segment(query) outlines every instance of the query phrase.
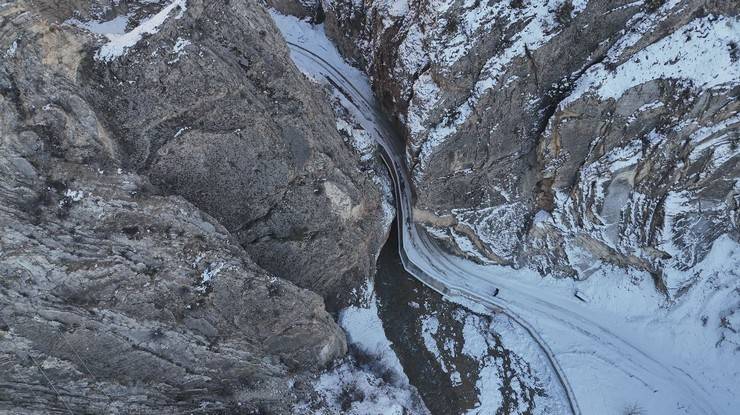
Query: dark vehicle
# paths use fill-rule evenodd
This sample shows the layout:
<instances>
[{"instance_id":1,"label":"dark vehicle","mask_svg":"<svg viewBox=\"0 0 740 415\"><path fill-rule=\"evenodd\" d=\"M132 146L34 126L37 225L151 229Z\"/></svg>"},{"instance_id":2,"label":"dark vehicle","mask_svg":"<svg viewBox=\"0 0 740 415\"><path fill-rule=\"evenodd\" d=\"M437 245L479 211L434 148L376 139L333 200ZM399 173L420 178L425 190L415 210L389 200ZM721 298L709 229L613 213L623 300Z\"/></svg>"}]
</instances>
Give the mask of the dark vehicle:
<instances>
[{"instance_id":1,"label":"dark vehicle","mask_svg":"<svg viewBox=\"0 0 740 415\"><path fill-rule=\"evenodd\" d=\"M587 294L580 290L575 290L574 295L576 298L583 302L588 303L590 302L590 298Z\"/></svg>"},{"instance_id":2,"label":"dark vehicle","mask_svg":"<svg viewBox=\"0 0 740 415\"><path fill-rule=\"evenodd\" d=\"M498 295L500 290L498 289L500 288L495 288L493 292L493 295L494 297Z\"/></svg>"}]
</instances>

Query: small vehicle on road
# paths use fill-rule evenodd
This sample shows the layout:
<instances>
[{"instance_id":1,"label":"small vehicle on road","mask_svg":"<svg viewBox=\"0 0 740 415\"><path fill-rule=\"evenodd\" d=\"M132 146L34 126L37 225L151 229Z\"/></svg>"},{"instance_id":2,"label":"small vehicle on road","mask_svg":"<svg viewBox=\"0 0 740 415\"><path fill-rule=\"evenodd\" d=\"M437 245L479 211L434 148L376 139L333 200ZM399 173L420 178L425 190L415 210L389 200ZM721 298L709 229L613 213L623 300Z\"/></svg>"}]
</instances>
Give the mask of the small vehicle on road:
<instances>
[{"instance_id":1,"label":"small vehicle on road","mask_svg":"<svg viewBox=\"0 0 740 415\"><path fill-rule=\"evenodd\" d=\"M500 289L499 291L499 288L495 288L492 294L493 294L494 298L495 297L499 294Z\"/></svg>"},{"instance_id":2,"label":"small vehicle on road","mask_svg":"<svg viewBox=\"0 0 740 415\"><path fill-rule=\"evenodd\" d=\"M580 290L576 289L574 293L574 296L581 301L585 303L589 303L591 299L590 298L587 294Z\"/></svg>"}]
</instances>

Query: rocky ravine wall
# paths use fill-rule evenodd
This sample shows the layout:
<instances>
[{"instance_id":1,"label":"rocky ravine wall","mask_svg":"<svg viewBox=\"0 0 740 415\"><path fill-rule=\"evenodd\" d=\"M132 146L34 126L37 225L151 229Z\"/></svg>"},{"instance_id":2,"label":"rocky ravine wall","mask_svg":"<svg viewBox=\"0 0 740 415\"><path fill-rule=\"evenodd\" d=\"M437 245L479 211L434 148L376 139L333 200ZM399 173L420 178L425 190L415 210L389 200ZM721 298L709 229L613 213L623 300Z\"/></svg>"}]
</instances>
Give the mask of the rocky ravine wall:
<instances>
[{"instance_id":1,"label":"rocky ravine wall","mask_svg":"<svg viewBox=\"0 0 740 415\"><path fill-rule=\"evenodd\" d=\"M587 278L601 261L652 273L658 289L667 291L662 272L667 268L686 270L702 259L718 235L727 234L737 240L739 190L738 109L740 24L737 3L722 1L672 0L662 1L534 0L470 1L448 0L411 2L324 0L327 31L345 53L367 69L383 104L395 115L407 138L407 156L413 171L418 198L416 219L432 227L447 227L444 238L455 251L497 263L532 267L547 275ZM465 246L477 246L477 252L464 251ZM678 290L686 281L673 284Z\"/></svg>"},{"instance_id":2,"label":"rocky ravine wall","mask_svg":"<svg viewBox=\"0 0 740 415\"><path fill-rule=\"evenodd\" d=\"M287 57L287 49L262 6L249 0L152 2L22 1L0 4L0 256L0 411L96 413L166 413L231 411L288 411L293 402L312 392L301 381L311 372L346 353L345 336L325 309L321 296L334 305L374 271L374 260L385 235L378 187L358 167L358 159L338 134L331 109L320 92L298 72ZM94 34L111 28L84 22L114 20L129 15L125 36Z\"/></svg>"},{"instance_id":3,"label":"rocky ravine wall","mask_svg":"<svg viewBox=\"0 0 740 415\"><path fill-rule=\"evenodd\" d=\"M223 224L263 268L321 294L332 304L346 300L345 294L374 272L375 259L387 230L383 228L380 192L368 174L361 172L358 159L337 132L335 119L324 95L293 66L284 43L265 10L255 2L238 2L222 5L189 1L184 18L168 20L157 34L140 45L138 52L111 61L103 70L100 63L89 58L82 73L87 96L96 104L121 138L120 151L125 167L146 173L166 191L180 194Z\"/></svg>"}]
</instances>

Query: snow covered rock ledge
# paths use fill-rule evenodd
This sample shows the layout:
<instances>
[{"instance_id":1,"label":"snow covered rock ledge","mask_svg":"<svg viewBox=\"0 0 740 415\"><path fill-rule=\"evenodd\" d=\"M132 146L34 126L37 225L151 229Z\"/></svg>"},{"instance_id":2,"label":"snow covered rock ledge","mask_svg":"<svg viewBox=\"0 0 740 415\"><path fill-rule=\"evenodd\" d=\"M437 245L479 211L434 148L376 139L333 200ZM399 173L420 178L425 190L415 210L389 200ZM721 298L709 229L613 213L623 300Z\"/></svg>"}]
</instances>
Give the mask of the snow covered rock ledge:
<instances>
[{"instance_id":1,"label":"snow covered rock ledge","mask_svg":"<svg viewBox=\"0 0 740 415\"><path fill-rule=\"evenodd\" d=\"M433 232L458 252L500 264L534 268L545 275L586 278L594 272L584 265L600 261L654 275L658 289L666 293L663 271L674 266L684 271L702 258L721 234L738 239L737 226L737 89L740 84L740 27L737 4L688 0L617 2L540 0L473 2L449 0L422 5L402 2L404 11L397 14L400 2L326 0L324 4L327 31L343 53L366 67L381 102L395 115L407 134L407 155L417 183L419 220L432 227L452 221L453 226ZM535 221L538 212L552 216L553 221Z\"/></svg>"}]
</instances>

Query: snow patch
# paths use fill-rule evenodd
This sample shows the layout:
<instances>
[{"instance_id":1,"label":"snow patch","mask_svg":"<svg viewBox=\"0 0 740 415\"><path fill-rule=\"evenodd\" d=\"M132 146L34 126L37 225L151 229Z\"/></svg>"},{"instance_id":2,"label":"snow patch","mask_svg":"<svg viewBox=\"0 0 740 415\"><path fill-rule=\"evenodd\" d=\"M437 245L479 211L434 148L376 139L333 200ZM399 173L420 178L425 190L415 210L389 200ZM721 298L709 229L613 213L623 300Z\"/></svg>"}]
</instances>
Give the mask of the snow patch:
<instances>
[{"instance_id":1,"label":"snow patch","mask_svg":"<svg viewBox=\"0 0 740 415\"><path fill-rule=\"evenodd\" d=\"M398 386L409 387L408 379L404 372L400 362L391 347L391 343L386 336L378 312L377 302L370 281L364 288L367 303L367 307L353 306L346 308L340 312L339 321L340 326L344 329L348 337L348 341L356 346L365 353L377 359L386 368L392 370Z\"/></svg>"},{"instance_id":2,"label":"snow patch","mask_svg":"<svg viewBox=\"0 0 740 415\"><path fill-rule=\"evenodd\" d=\"M111 35L115 34L120 35L124 34L130 19L129 15L120 15L108 21L90 21L84 22L77 19L69 19L64 23L74 26L82 28L94 33L104 35Z\"/></svg>"},{"instance_id":3,"label":"snow patch","mask_svg":"<svg viewBox=\"0 0 740 415\"><path fill-rule=\"evenodd\" d=\"M17 50L18 44L17 40L14 40L12 44L10 46L6 51L4 55L6 57L14 57Z\"/></svg>"},{"instance_id":4,"label":"snow patch","mask_svg":"<svg viewBox=\"0 0 740 415\"><path fill-rule=\"evenodd\" d=\"M336 414L359 415L375 414L394 415L427 415L428 412L419 399L411 396L408 390L388 384L371 372L358 369L350 362L346 362L320 375L313 386L320 399L321 414ZM302 403L293 407L293 413L302 415L317 414L315 407L309 403Z\"/></svg>"},{"instance_id":5,"label":"snow patch","mask_svg":"<svg viewBox=\"0 0 740 415\"><path fill-rule=\"evenodd\" d=\"M710 15L693 21L637 53L613 72L608 71L603 64L595 65L578 81L573 93L561 103L562 107L574 101L587 93L593 93L604 99L619 99L628 89L655 79L676 79L690 82L693 87L699 90L714 88L724 84L735 84L740 82L740 65L732 60L728 45L732 43L740 44L740 18L723 16L719 17Z\"/></svg>"},{"instance_id":6,"label":"snow patch","mask_svg":"<svg viewBox=\"0 0 740 415\"><path fill-rule=\"evenodd\" d=\"M65 189L64 196L71 199L72 201L77 202L83 199L84 197L84 192L82 191L77 190L77 191L69 189Z\"/></svg>"},{"instance_id":7,"label":"snow patch","mask_svg":"<svg viewBox=\"0 0 740 415\"><path fill-rule=\"evenodd\" d=\"M336 126L338 131L342 132L348 136L353 147L360 155L361 161L367 161L373 158L375 147L376 149L376 143L367 131L361 128L356 128L343 119L337 119Z\"/></svg>"},{"instance_id":8,"label":"snow patch","mask_svg":"<svg viewBox=\"0 0 740 415\"><path fill-rule=\"evenodd\" d=\"M138 26L129 32L125 33L111 32L102 33L108 38L109 42L102 46L95 56L97 60L104 61L111 61L126 54L130 48L134 46L147 34L154 34L158 32L160 27L175 9L179 9L179 13L174 17L179 20L184 14L187 8L187 0L175 0L153 16L145 20ZM116 25L110 25L110 27L116 30L120 29L120 22ZM100 29L100 25L96 28Z\"/></svg>"},{"instance_id":9,"label":"snow patch","mask_svg":"<svg viewBox=\"0 0 740 415\"><path fill-rule=\"evenodd\" d=\"M347 334L348 342L375 360L375 364L382 372L389 371L392 375L390 379L374 370L358 368L355 362L349 360L322 374L315 383L314 387L329 413L362 415L367 414L413 414L426 415L428 412L419 398L415 388L411 386L395 353L391 348L392 344L385 335L381 321L378 315L378 308L371 281L366 283L363 288L358 302L363 305L350 306L340 312L339 323ZM293 409L295 413L306 414L315 413L309 404L300 404Z\"/></svg>"},{"instance_id":10,"label":"snow patch","mask_svg":"<svg viewBox=\"0 0 740 415\"><path fill-rule=\"evenodd\" d=\"M184 127L182 128L181 128L175 133L174 138L176 138L178 137L185 132L191 128L189 127Z\"/></svg>"},{"instance_id":11,"label":"snow patch","mask_svg":"<svg viewBox=\"0 0 740 415\"><path fill-rule=\"evenodd\" d=\"M206 268L201 274L201 279L199 283L195 288L195 291L202 293L205 293L208 287L212 282L213 279L221 272L224 267L224 263L218 263L214 264L209 264Z\"/></svg>"},{"instance_id":12,"label":"snow patch","mask_svg":"<svg viewBox=\"0 0 740 415\"><path fill-rule=\"evenodd\" d=\"M435 337L439 328L439 320L434 316L425 316L422 321L422 336L424 344L428 351L432 353L440 364L443 371L448 372L442 355L437 345L436 339Z\"/></svg>"},{"instance_id":13,"label":"snow patch","mask_svg":"<svg viewBox=\"0 0 740 415\"><path fill-rule=\"evenodd\" d=\"M172 53L176 55L174 59L168 62L168 64L172 64L178 62L182 56L186 55L185 48L193 43L190 40L181 38L183 37L178 37L172 51Z\"/></svg>"},{"instance_id":14,"label":"snow patch","mask_svg":"<svg viewBox=\"0 0 740 415\"><path fill-rule=\"evenodd\" d=\"M373 96L372 89L365 74L358 69L348 64L327 36L323 24L312 24L292 16L287 16L279 13L273 9L269 9L269 13L286 41L299 45L308 50L321 52L321 58L328 62L332 67L337 68L341 75L349 80L353 86L357 88L362 96ZM300 51L291 50L291 58L299 69L310 78L319 81L324 81L326 69L319 65L309 56Z\"/></svg>"}]
</instances>

